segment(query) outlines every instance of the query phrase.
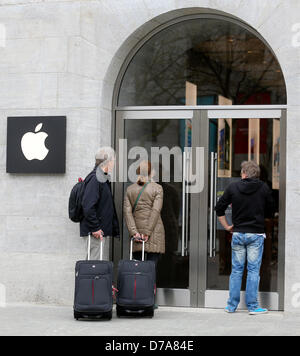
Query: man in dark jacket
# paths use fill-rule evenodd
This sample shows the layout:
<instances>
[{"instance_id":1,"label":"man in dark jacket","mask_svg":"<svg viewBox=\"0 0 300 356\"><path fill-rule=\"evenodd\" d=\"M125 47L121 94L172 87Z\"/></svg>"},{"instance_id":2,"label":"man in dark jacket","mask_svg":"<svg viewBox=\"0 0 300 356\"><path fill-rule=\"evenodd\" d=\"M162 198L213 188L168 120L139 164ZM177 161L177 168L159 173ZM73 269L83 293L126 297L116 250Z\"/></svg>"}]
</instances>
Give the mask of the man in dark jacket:
<instances>
[{"instance_id":1,"label":"man in dark jacket","mask_svg":"<svg viewBox=\"0 0 300 356\"><path fill-rule=\"evenodd\" d=\"M111 189L110 174L113 169L115 160L113 150L107 148L98 150L95 157L96 161L94 169L86 178L86 186L82 202L84 218L80 223L80 236L85 238L90 245L90 259L99 259L100 253L100 241L109 237L120 237L119 224L113 199ZM88 235L91 235L91 241L89 241Z\"/></svg>"},{"instance_id":2,"label":"man in dark jacket","mask_svg":"<svg viewBox=\"0 0 300 356\"><path fill-rule=\"evenodd\" d=\"M260 167L254 162L250 161L248 162L243 162L241 168L241 174L242 178L239 182L231 183L223 195L218 202L215 209L220 222L226 231L233 232L232 245L232 273L230 279L230 297L225 311L229 313L235 312L240 302L240 293L245 264L247 259L248 272L246 294L246 302L250 315L265 314L269 310L260 308L258 302L258 293L260 278L260 270L264 248L265 230L264 222L266 217L272 217L274 210L274 206L271 189L259 179L260 173ZM225 211L230 204L232 204L232 219L233 225L229 226L225 216Z\"/></svg>"}]
</instances>

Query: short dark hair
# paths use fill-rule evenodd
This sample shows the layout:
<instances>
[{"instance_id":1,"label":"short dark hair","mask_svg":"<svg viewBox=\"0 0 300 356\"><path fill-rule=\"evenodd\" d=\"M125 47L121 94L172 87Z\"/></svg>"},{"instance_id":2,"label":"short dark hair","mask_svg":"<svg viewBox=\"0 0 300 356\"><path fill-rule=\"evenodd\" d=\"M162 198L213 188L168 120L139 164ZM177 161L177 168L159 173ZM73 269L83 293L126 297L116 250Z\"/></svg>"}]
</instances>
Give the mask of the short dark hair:
<instances>
[{"instance_id":1,"label":"short dark hair","mask_svg":"<svg viewBox=\"0 0 300 356\"><path fill-rule=\"evenodd\" d=\"M241 171L242 173L247 175L248 178L259 178L260 176L260 167L253 161L244 161L241 165Z\"/></svg>"}]
</instances>

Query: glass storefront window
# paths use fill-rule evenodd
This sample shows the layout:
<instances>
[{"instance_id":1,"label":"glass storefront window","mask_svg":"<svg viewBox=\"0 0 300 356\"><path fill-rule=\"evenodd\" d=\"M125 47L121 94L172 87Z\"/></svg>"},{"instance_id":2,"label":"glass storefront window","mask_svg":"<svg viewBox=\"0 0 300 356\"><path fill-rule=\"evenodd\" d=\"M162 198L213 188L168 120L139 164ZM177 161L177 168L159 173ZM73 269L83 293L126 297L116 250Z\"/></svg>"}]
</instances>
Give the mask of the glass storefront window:
<instances>
[{"instance_id":1,"label":"glass storefront window","mask_svg":"<svg viewBox=\"0 0 300 356\"><path fill-rule=\"evenodd\" d=\"M228 99L235 105L286 104L286 90L283 75L277 60L265 43L252 32L237 24L222 18L199 18L186 20L170 26L150 38L134 56L128 67L122 81L118 101L118 106L193 105L219 105L218 98L222 96ZM190 99L188 92L188 86L191 82L195 92Z\"/></svg>"},{"instance_id":2,"label":"glass storefront window","mask_svg":"<svg viewBox=\"0 0 300 356\"><path fill-rule=\"evenodd\" d=\"M164 166L161 159L158 167L153 167L156 173L154 178L163 188L164 196L161 216L165 232L165 245L166 253L161 255L158 265L157 272L157 288L183 288L185 289L189 287L189 230L183 223L182 182L176 181L174 176L175 166L174 157L170 155L170 167ZM135 147L145 147L150 159L152 147L156 147L160 149L167 148L171 150L175 147L182 149L190 144L191 137L191 125L190 120L173 120L167 119L139 120L125 120L125 135L128 145L128 152ZM182 228L186 229L186 244L185 255L182 257ZM166 182L161 178L163 173L170 175L170 181ZM136 182L131 182L124 184L124 196L129 184ZM124 223L123 230L123 236L127 235L127 228ZM128 167L135 162L135 159L128 161ZM182 175L182 168L180 172Z\"/></svg>"},{"instance_id":3,"label":"glass storefront window","mask_svg":"<svg viewBox=\"0 0 300 356\"><path fill-rule=\"evenodd\" d=\"M266 236L263 260L261 270L260 292L278 292L278 266L279 200L280 144L280 121L275 119L219 119L210 121L210 153L215 152L217 156L217 167L213 176L215 180L217 201L222 196L229 184L240 180L241 164L244 161L252 160L259 164L261 172L260 179L266 183L272 191L275 207L275 215L265 219L265 228ZM232 234L224 230L221 224L216 219L214 227L214 252L212 256L208 256L207 287L212 290L224 290L228 288L231 271L231 250ZM232 208L230 205L226 212L227 222L232 223ZM245 270L242 290L246 290L246 272Z\"/></svg>"}]
</instances>

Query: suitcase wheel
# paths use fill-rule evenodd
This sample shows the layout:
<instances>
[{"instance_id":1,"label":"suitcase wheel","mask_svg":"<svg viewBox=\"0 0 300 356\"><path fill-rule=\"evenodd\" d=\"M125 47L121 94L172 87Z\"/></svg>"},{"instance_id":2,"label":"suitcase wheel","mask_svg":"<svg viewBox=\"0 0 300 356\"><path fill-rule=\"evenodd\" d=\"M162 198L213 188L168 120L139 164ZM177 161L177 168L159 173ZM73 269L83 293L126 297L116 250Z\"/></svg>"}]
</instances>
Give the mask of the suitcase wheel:
<instances>
[{"instance_id":1,"label":"suitcase wheel","mask_svg":"<svg viewBox=\"0 0 300 356\"><path fill-rule=\"evenodd\" d=\"M151 309L147 310L147 312L146 310L144 316L149 318L153 318L154 316L154 309L149 310Z\"/></svg>"},{"instance_id":2,"label":"suitcase wheel","mask_svg":"<svg viewBox=\"0 0 300 356\"><path fill-rule=\"evenodd\" d=\"M78 320L77 321L83 317L81 314L75 311L74 312L74 319Z\"/></svg>"},{"instance_id":3,"label":"suitcase wheel","mask_svg":"<svg viewBox=\"0 0 300 356\"><path fill-rule=\"evenodd\" d=\"M106 319L109 320L113 319L112 318L112 311L108 312L110 313L107 313Z\"/></svg>"},{"instance_id":4,"label":"suitcase wheel","mask_svg":"<svg viewBox=\"0 0 300 356\"><path fill-rule=\"evenodd\" d=\"M154 308L139 309L133 310L129 308L117 306L117 317L119 318L124 317L143 318L153 318L154 316Z\"/></svg>"},{"instance_id":5,"label":"suitcase wheel","mask_svg":"<svg viewBox=\"0 0 300 356\"><path fill-rule=\"evenodd\" d=\"M97 314L82 313L74 311L74 320L75 318L78 322L79 319L84 320L106 320L108 321L112 319L112 311L96 315Z\"/></svg>"}]
</instances>

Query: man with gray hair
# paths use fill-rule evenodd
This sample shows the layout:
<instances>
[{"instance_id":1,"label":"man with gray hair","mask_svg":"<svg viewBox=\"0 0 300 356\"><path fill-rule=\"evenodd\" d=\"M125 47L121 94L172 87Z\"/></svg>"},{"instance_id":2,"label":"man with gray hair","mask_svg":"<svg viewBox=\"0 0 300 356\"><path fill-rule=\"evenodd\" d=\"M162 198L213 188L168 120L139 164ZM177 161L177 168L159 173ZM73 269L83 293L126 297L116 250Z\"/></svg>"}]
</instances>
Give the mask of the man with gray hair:
<instances>
[{"instance_id":1,"label":"man with gray hair","mask_svg":"<svg viewBox=\"0 0 300 356\"><path fill-rule=\"evenodd\" d=\"M228 313L234 313L238 307L240 300L240 293L245 264L247 259L247 266L248 272L247 277L246 298L246 302L250 315L265 314L268 310L259 307L258 298L258 294L260 278L260 270L264 248L265 230L265 226L264 222L266 217L272 217L274 213L274 204L271 191L267 184L260 180L260 168L254 161L242 162L241 169L241 180L230 184L223 195L218 202L215 209L220 222L226 231L233 233L232 242L232 271L230 279L230 295L227 306L225 310ZM232 221L233 225L229 226L225 216L225 211L230 204L232 204Z\"/></svg>"},{"instance_id":2,"label":"man with gray hair","mask_svg":"<svg viewBox=\"0 0 300 356\"><path fill-rule=\"evenodd\" d=\"M91 252L90 258L93 260L99 259L100 253L100 239L111 237L120 237L119 224L113 199L111 189L110 174L113 170L115 162L115 155L113 149L108 147L106 148L102 148L95 154L95 166L92 172L85 179L86 185L82 200L83 213L84 217L80 223L80 236L85 238L88 244L88 236L91 235L90 254Z\"/></svg>"}]
</instances>

